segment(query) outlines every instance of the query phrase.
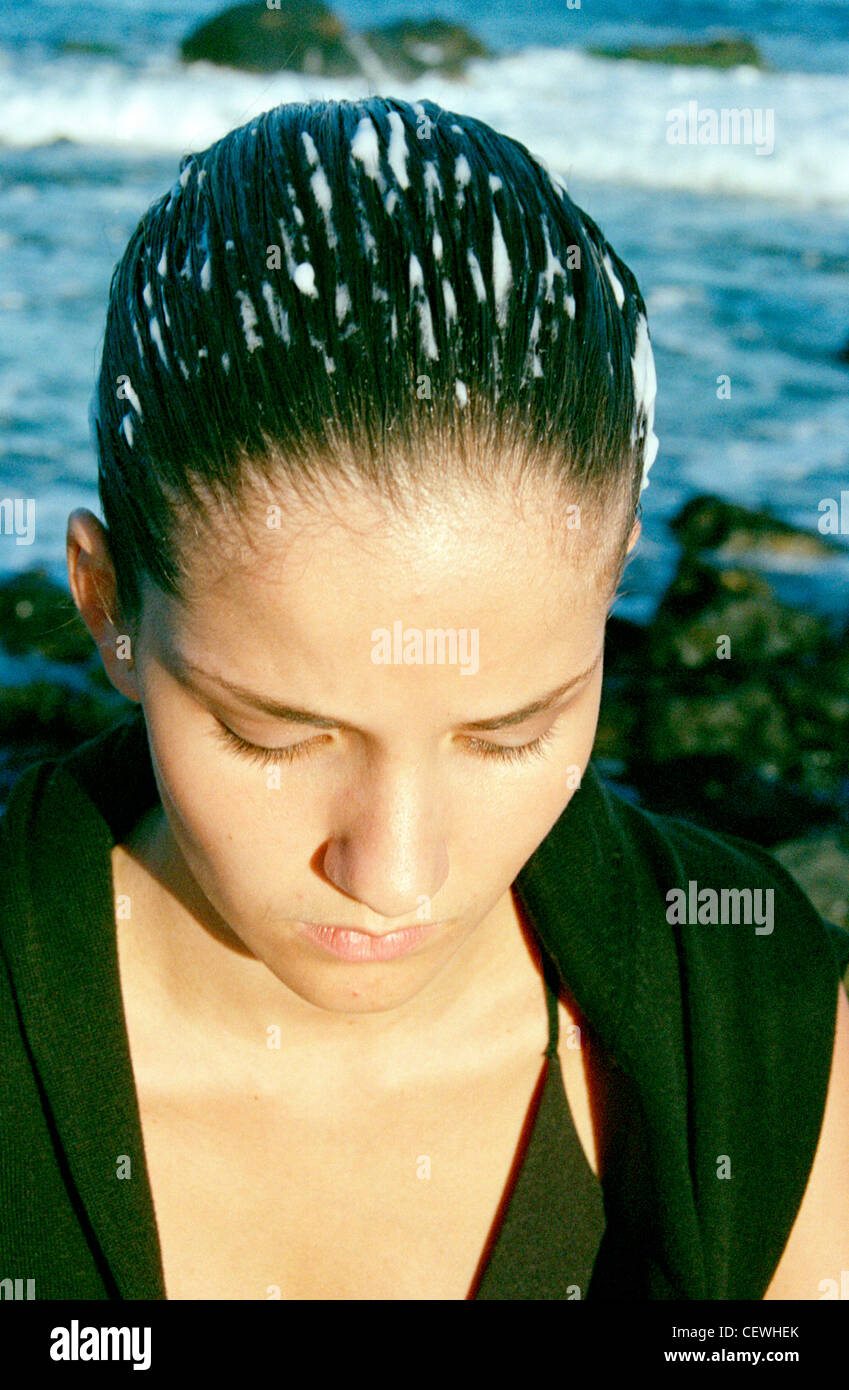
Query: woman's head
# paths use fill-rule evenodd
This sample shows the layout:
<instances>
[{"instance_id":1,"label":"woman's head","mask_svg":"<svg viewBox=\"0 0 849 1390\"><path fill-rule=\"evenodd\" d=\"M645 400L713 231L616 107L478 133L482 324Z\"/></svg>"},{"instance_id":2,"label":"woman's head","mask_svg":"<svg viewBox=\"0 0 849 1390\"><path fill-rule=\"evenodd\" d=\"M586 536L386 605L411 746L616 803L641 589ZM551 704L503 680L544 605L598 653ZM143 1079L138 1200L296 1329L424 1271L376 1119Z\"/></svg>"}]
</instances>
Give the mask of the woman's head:
<instances>
[{"instance_id":1,"label":"woman's head","mask_svg":"<svg viewBox=\"0 0 849 1390\"><path fill-rule=\"evenodd\" d=\"M216 919L304 1000L341 1012L389 1009L422 990L493 910L572 796L590 757L598 717L605 621L627 552L640 532L633 516L654 454L654 376L642 299L633 277L557 182L516 142L432 104L376 99L280 107L185 161L176 186L146 214L114 274L95 413L106 533L89 513L75 513L68 532L72 590L116 685L143 706L171 856ZM412 954L388 963L343 964L298 934L297 922L333 923L380 933L429 919L445 925ZM527 708L572 681L575 689L530 712ZM237 743L279 750L269 758Z\"/></svg>"}]
</instances>

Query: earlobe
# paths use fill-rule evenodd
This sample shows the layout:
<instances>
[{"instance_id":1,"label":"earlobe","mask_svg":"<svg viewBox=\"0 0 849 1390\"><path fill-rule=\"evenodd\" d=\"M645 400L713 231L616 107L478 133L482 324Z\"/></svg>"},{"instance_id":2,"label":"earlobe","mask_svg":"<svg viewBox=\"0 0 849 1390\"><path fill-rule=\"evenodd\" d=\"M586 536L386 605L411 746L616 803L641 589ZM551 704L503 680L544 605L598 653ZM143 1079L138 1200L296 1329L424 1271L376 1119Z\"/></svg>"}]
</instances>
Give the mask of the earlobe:
<instances>
[{"instance_id":1,"label":"earlobe","mask_svg":"<svg viewBox=\"0 0 849 1390\"><path fill-rule=\"evenodd\" d=\"M115 575L108 544L108 532L93 512L81 508L74 511L68 518L66 549L70 589L76 606L85 625L99 649L107 676L118 691L136 703L140 700L130 633L122 627L118 607Z\"/></svg>"}]
</instances>

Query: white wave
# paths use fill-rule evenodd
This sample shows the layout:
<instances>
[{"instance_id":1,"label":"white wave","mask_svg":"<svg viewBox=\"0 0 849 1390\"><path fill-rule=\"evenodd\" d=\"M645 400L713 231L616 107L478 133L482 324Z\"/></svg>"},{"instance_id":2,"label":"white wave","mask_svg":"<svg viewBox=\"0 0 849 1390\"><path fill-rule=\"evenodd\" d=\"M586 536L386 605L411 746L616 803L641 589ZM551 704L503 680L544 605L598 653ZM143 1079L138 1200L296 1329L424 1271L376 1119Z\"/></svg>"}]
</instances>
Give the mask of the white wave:
<instances>
[{"instance_id":1,"label":"white wave","mask_svg":"<svg viewBox=\"0 0 849 1390\"><path fill-rule=\"evenodd\" d=\"M703 303L705 293L700 287L692 286L656 284L645 293L646 307L650 315L675 312L690 305Z\"/></svg>"},{"instance_id":2,"label":"white wave","mask_svg":"<svg viewBox=\"0 0 849 1390\"><path fill-rule=\"evenodd\" d=\"M37 62L0 52L0 141L23 148L65 138L83 145L179 152L203 148L229 130L279 102L319 98L363 97L376 90L411 100L428 96L445 107L479 117L523 142L566 179L602 180L628 185L782 199L800 206L846 205L849 198L849 90L842 75L792 72L763 73L749 67L728 71L594 59L575 49L536 47L496 59L475 61L463 82L431 76L413 82L334 79L286 73L266 77L200 64L185 67L169 54L136 69L113 61L70 56ZM771 153L756 123L749 143L675 144L668 139L672 111L687 111L694 101L699 114L746 109L775 124Z\"/></svg>"}]
</instances>

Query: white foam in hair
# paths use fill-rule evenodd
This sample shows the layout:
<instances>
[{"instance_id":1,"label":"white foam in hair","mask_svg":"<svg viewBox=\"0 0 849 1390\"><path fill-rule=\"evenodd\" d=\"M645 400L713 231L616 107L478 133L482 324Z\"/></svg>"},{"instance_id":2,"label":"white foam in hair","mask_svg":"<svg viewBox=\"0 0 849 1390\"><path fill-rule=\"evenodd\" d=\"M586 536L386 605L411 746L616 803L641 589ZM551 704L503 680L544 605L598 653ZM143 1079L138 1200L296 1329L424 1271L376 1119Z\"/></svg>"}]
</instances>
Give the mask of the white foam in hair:
<instances>
[{"instance_id":1,"label":"white foam in hair","mask_svg":"<svg viewBox=\"0 0 849 1390\"><path fill-rule=\"evenodd\" d=\"M239 300L243 330L248 351L250 353L263 346L263 338L255 332L258 321L256 310L250 297L245 291L237 290L236 295Z\"/></svg>"},{"instance_id":2,"label":"white foam in hair","mask_svg":"<svg viewBox=\"0 0 849 1390\"><path fill-rule=\"evenodd\" d=\"M508 309L508 294L513 281L511 266L499 219L493 208L493 286L495 298L497 322L502 329L506 326Z\"/></svg>"},{"instance_id":3,"label":"white foam in hair","mask_svg":"<svg viewBox=\"0 0 849 1390\"><path fill-rule=\"evenodd\" d=\"M379 154L379 145L377 132L369 116L364 116L359 123L351 143L350 152L352 157L361 162L367 175L378 182L382 192L383 179L380 171Z\"/></svg>"},{"instance_id":4,"label":"white foam in hair","mask_svg":"<svg viewBox=\"0 0 849 1390\"><path fill-rule=\"evenodd\" d=\"M648 485L648 473L657 456L660 441L654 431L654 410L657 391L656 370L645 315L640 313L637 321L634 354L632 358L632 370L638 419L641 414L645 416L645 435L641 494ZM636 444L637 435L631 441Z\"/></svg>"},{"instance_id":5,"label":"white foam in hair","mask_svg":"<svg viewBox=\"0 0 849 1390\"><path fill-rule=\"evenodd\" d=\"M390 126L390 139L387 154L387 160L400 187L404 189L409 188L409 177L407 171L406 163L408 152L405 138L404 123L399 113L395 111L390 111L387 118Z\"/></svg>"},{"instance_id":6,"label":"white foam in hair","mask_svg":"<svg viewBox=\"0 0 849 1390\"><path fill-rule=\"evenodd\" d=\"M609 254L605 252L602 257L602 263L615 295L617 306L621 309L625 300L625 293L621 282L615 273L613 267Z\"/></svg>"}]
</instances>

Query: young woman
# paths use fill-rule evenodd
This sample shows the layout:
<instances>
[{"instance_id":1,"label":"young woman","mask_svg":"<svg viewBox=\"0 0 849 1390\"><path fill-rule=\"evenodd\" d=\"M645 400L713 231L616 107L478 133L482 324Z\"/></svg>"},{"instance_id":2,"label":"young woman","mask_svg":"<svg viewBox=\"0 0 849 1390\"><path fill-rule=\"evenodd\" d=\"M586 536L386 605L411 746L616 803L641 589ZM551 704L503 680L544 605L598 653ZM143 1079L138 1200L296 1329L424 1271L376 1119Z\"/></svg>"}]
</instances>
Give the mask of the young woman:
<instances>
[{"instance_id":1,"label":"young woman","mask_svg":"<svg viewBox=\"0 0 849 1390\"><path fill-rule=\"evenodd\" d=\"M184 161L178 181L144 216L114 273L94 412L104 522L79 509L67 527L70 587L113 683L136 707L126 721L65 759L31 768L18 785L2 825L3 1202L0 1276L34 1278L37 1298L361 1299L822 1298L849 1262L849 1012L829 931L788 874L758 847L637 808L602 784L593 766L606 618L639 529L639 499L655 456L654 373L643 299L633 276L561 185L517 142L433 104L375 98L281 106Z\"/></svg>"}]
</instances>

